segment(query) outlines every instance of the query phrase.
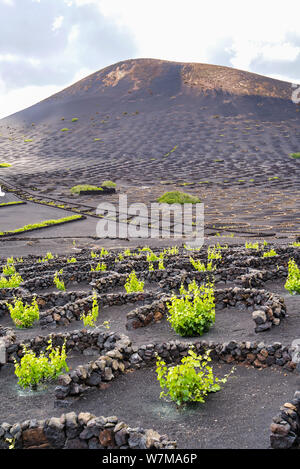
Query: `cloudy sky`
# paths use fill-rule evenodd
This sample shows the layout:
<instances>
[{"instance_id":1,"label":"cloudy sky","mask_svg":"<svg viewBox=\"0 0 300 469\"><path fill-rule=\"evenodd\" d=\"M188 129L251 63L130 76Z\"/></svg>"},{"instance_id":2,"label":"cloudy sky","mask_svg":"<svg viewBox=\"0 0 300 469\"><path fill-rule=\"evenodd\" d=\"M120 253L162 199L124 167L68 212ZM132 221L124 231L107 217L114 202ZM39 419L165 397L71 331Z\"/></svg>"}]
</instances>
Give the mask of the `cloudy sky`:
<instances>
[{"instance_id":1,"label":"cloudy sky","mask_svg":"<svg viewBox=\"0 0 300 469\"><path fill-rule=\"evenodd\" d=\"M238 0L203 1L199 0L124 0L0 0L0 118L22 109L43 99L93 72L113 63L130 58L146 57L182 61L203 62L229 66L246 70L300 84L300 0L287 0L280 2L253 0L247 4Z\"/></svg>"}]
</instances>

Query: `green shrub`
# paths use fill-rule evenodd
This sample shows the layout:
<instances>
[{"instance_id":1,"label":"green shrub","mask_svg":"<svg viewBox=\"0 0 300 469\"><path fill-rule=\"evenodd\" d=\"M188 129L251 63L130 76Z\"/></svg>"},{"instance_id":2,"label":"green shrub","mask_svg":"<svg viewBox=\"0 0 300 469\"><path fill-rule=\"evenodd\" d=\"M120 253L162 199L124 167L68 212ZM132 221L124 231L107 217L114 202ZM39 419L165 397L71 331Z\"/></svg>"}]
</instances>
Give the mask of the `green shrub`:
<instances>
[{"instance_id":1,"label":"green shrub","mask_svg":"<svg viewBox=\"0 0 300 469\"><path fill-rule=\"evenodd\" d=\"M107 267L105 263L101 263L99 262L96 267L97 268L93 268L93 266L91 266L91 272L100 271L106 271L107 269Z\"/></svg>"},{"instance_id":2,"label":"green shrub","mask_svg":"<svg viewBox=\"0 0 300 469\"><path fill-rule=\"evenodd\" d=\"M300 247L300 242L295 241L295 242L292 243L292 246L295 247Z\"/></svg>"},{"instance_id":3,"label":"green shrub","mask_svg":"<svg viewBox=\"0 0 300 469\"><path fill-rule=\"evenodd\" d=\"M169 191L171 192L167 192L157 199L159 203L175 204L175 203L179 204L183 204L188 203L195 204L201 202L199 198L195 196L183 192L177 191Z\"/></svg>"},{"instance_id":4,"label":"green shrub","mask_svg":"<svg viewBox=\"0 0 300 469\"><path fill-rule=\"evenodd\" d=\"M105 248L102 248L100 253L100 257L104 257L110 254L109 253Z\"/></svg>"},{"instance_id":5,"label":"green shrub","mask_svg":"<svg viewBox=\"0 0 300 469\"><path fill-rule=\"evenodd\" d=\"M5 163L0 163L0 168L4 168L11 167L11 164Z\"/></svg>"},{"instance_id":6,"label":"green shrub","mask_svg":"<svg viewBox=\"0 0 300 469\"><path fill-rule=\"evenodd\" d=\"M81 321L82 319L85 327L87 326L94 327L95 327L96 322L98 317L99 312L99 308L97 298L97 294L95 291L93 294L92 300L93 298L92 310L89 311L88 314L82 314L80 317Z\"/></svg>"},{"instance_id":7,"label":"green shrub","mask_svg":"<svg viewBox=\"0 0 300 469\"><path fill-rule=\"evenodd\" d=\"M222 256L218 249L214 246L213 247L209 247L207 252L208 260L218 260L222 259Z\"/></svg>"},{"instance_id":8,"label":"green shrub","mask_svg":"<svg viewBox=\"0 0 300 469\"><path fill-rule=\"evenodd\" d=\"M254 249L259 250L259 244L258 242L254 243L249 242L245 242L245 248L248 249Z\"/></svg>"},{"instance_id":9,"label":"green shrub","mask_svg":"<svg viewBox=\"0 0 300 469\"><path fill-rule=\"evenodd\" d=\"M72 118L71 122L77 122L78 120L78 118Z\"/></svg>"},{"instance_id":10,"label":"green shrub","mask_svg":"<svg viewBox=\"0 0 300 469\"><path fill-rule=\"evenodd\" d=\"M207 263L207 266L199 260L200 261L195 260L191 257L190 256L190 261L193 266L195 269L196 270L200 272L211 271L215 270L216 268L211 261Z\"/></svg>"},{"instance_id":11,"label":"green shrub","mask_svg":"<svg viewBox=\"0 0 300 469\"><path fill-rule=\"evenodd\" d=\"M217 248L215 249L222 250L226 250L228 249L228 245L221 246L219 242L218 242L215 247Z\"/></svg>"},{"instance_id":12,"label":"green shrub","mask_svg":"<svg viewBox=\"0 0 300 469\"><path fill-rule=\"evenodd\" d=\"M99 187L92 185L84 184L86 185L77 185L72 187L71 189L71 193L81 195L79 194L83 191L91 191L100 192L104 190L100 187Z\"/></svg>"},{"instance_id":13,"label":"green shrub","mask_svg":"<svg viewBox=\"0 0 300 469\"><path fill-rule=\"evenodd\" d=\"M22 277L16 272L16 273L11 276L8 278L4 277L0 277L0 289L3 288L17 288L23 281Z\"/></svg>"},{"instance_id":14,"label":"green shrub","mask_svg":"<svg viewBox=\"0 0 300 469\"><path fill-rule=\"evenodd\" d=\"M245 243L245 248L248 249L262 250L269 244L264 240L262 244L261 245L257 242L254 243L248 242Z\"/></svg>"},{"instance_id":15,"label":"green shrub","mask_svg":"<svg viewBox=\"0 0 300 469\"><path fill-rule=\"evenodd\" d=\"M54 259L54 255L50 252L47 252L44 258L39 258L37 262L40 263L48 262L50 260Z\"/></svg>"},{"instance_id":16,"label":"green shrub","mask_svg":"<svg viewBox=\"0 0 300 469\"><path fill-rule=\"evenodd\" d=\"M273 257L278 255L274 249L269 250L271 251L264 252L262 257Z\"/></svg>"},{"instance_id":17,"label":"green shrub","mask_svg":"<svg viewBox=\"0 0 300 469\"><path fill-rule=\"evenodd\" d=\"M285 284L285 289L286 289L292 294L299 294L300 292L300 270L296 263L294 259L290 259L288 265L288 277Z\"/></svg>"},{"instance_id":18,"label":"green shrub","mask_svg":"<svg viewBox=\"0 0 300 469\"><path fill-rule=\"evenodd\" d=\"M159 257L153 252L152 251L148 253L150 254L147 254L146 258L147 262L152 262L159 261Z\"/></svg>"},{"instance_id":19,"label":"green shrub","mask_svg":"<svg viewBox=\"0 0 300 469\"><path fill-rule=\"evenodd\" d=\"M115 262L118 263L116 262L120 262L124 260L124 257L122 253L119 253L117 257L116 259L115 257Z\"/></svg>"},{"instance_id":20,"label":"green shrub","mask_svg":"<svg viewBox=\"0 0 300 469\"><path fill-rule=\"evenodd\" d=\"M170 399L180 406L189 402L199 402L204 403L208 393L220 391L221 387L220 385L226 383L230 373L221 379L214 377L212 367L208 364L211 360L209 351L202 355L198 355L190 348L187 356L182 358L181 364L168 367L165 362L159 356L156 363L156 367L157 378L162 389L160 394L160 398Z\"/></svg>"},{"instance_id":21,"label":"green shrub","mask_svg":"<svg viewBox=\"0 0 300 469\"><path fill-rule=\"evenodd\" d=\"M146 259L149 264L149 271L154 270L153 262L158 262L158 270L163 270L165 269L164 264L164 252L160 253L160 255L158 256L153 252L152 251L148 253Z\"/></svg>"},{"instance_id":22,"label":"green shrub","mask_svg":"<svg viewBox=\"0 0 300 469\"><path fill-rule=\"evenodd\" d=\"M3 269L2 270L3 274L7 276L15 274L16 272L15 266L12 264L6 264L7 265L3 266Z\"/></svg>"},{"instance_id":23,"label":"green shrub","mask_svg":"<svg viewBox=\"0 0 300 469\"><path fill-rule=\"evenodd\" d=\"M56 270L54 277L54 283L58 290L64 291L66 290L65 285L63 280L59 279L59 276L58 278L59 273L62 273L62 271L58 272Z\"/></svg>"},{"instance_id":24,"label":"green shrub","mask_svg":"<svg viewBox=\"0 0 300 469\"><path fill-rule=\"evenodd\" d=\"M189 284L187 292L182 285L179 292L182 297L172 296L170 303L167 303L168 314L167 319L176 333L182 336L189 336L202 335L209 330L215 321L215 300L214 296L213 285L209 283L205 285L198 286L195 281L194 281Z\"/></svg>"},{"instance_id":25,"label":"green shrub","mask_svg":"<svg viewBox=\"0 0 300 469\"><path fill-rule=\"evenodd\" d=\"M143 292L144 286L144 282L142 281L138 281L135 271L133 270L128 277L125 284L125 288L127 293L136 292Z\"/></svg>"},{"instance_id":26,"label":"green shrub","mask_svg":"<svg viewBox=\"0 0 300 469\"><path fill-rule=\"evenodd\" d=\"M77 262L76 258L73 257L69 259L67 257L67 263L76 263Z\"/></svg>"},{"instance_id":27,"label":"green shrub","mask_svg":"<svg viewBox=\"0 0 300 469\"><path fill-rule=\"evenodd\" d=\"M43 351L38 358L35 353L24 345L23 350L24 354L19 363L15 360L15 375L19 378L18 385L25 389L29 387L33 389L36 389L39 383L56 379L61 374L65 371L69 371L66 361L67 356L66 353L66 344L64 343L60 350L60 347L52 348L52 339L50 339L46 350L47 356Z\"/></svg>"},{"instance_id":28,"label":"green shrub","mask_svg":"<svg viewBox=\"0 0 300 469\"><path fill-rule=\"evenodd\" d=\"M161 256L158 263L158 270L165 270L164 263L164 258L162 254L162 258Z\"/></svg>"},{"instance_id":29,"label":"green shrub","mask_svg":"<svg viewBox=\"0 0 300 469\"><path fill-rule=\"evenodd\" d=\"M164 249L163 253L166 255L170 256L171 255L177 255L179 252L179 250L177 246L172 246L174 247L171 247Z\"/></svg>"},{"instance_id":30,"label":"green shrub","mask_svg":"<svg viewBox=\"0 0 300 469\"><path fill-rule=\"evenodd\" d=\"M143 248L139 248L139 252L149 252L151 253L152 251L150 247L148 246L144 246Z\"/></svg>"},{"instance_id":31,"label":"green shrub","mask_svg":"<svg viewBox=\"0 0 300 469\"><path fill-rule=\"evenodd\" d=\"M291 153L290 156L295 159L296 159L300 158L300 152L296 153Z\"/></svg>"},{"instance_id":32,"label":"green shrub","mask_svg":"<svg viewBox=\"0 0 300 469\"><path fill-rule=\"evenodd\" d=\"M24 304L20 298L14 298L14 304L6 303L10 313L11 317L17 328L28 328L32 326L34 322L39 320L39 308L35 298L34 297L31 304Z\"/></svg>"}]
</instances>

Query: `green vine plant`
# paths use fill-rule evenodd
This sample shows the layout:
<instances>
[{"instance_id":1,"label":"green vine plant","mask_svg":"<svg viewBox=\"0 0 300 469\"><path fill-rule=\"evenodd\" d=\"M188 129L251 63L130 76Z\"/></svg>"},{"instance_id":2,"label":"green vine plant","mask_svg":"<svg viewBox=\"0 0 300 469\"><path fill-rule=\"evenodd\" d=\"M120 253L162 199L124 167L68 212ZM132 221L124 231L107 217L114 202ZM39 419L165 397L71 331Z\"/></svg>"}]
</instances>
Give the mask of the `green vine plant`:
<instances>
[{"instance_id":1,"label":"green vine plant","mask_svg":"<svg viewBox=\"0 0 300 469\"><path fill-rule=\"evenodd\" d=\"M163 255L161 256L160 256L158 264L158 270L165 270L164 263L164 259Z\"/></svg>"},{"instance_id":2,"label":"green vine plant","mask_svg":"<svg viewBox=\"0 0 300 469\"><path fill-rule=\"evenodd\" d=\"M16 273L7 278L5 277L0 277L0 289L15 288L19 287L20 285L23 281L22 277L16 271Z\"/></svg>"},{"instance_id":3,"label":"green vine plant","mask_svg":"<svg viewBox=\"0 0 300 469\"><path fill-rule=\"evenodd\" d=\"M50 260L54 259L55 256L50 252L47 252L44 258L40 258L38 259L38 263L44 263L49 261Z\"/></svg>"},{"instance_id":4,"label":"green vine plant","mask_svg":"<svg viewBox=\"0 0 300 469\"><path fill-rule=\"evenodd\" d=\"M119 253L117 257L115 259L115 263L122 262L124 259L124 255L121 253Z\"/></svg>"},{"instance_id":5,"label":"green vine plant","mask_svg":"<svg viewBox=\"0 0 300 469\"><path fill-rule=\"evenodd\" d=\"M95 327L98 318L99 312L99 308L97 298L97 294L98 293L94 292L92 298L93 302L92 303L92 309L86 314L82 314L79 319L83 320L83 322L85 327L89 326L91 327Z\"/></svg>"},{"instance_id":6,"label":"green vine plant","mask_svg":"<svg viewBox=\"0 0 300 469\"><path fill-rule=\"evenodd\" d=\"M58 273L58 271L55 272L53 281L55 285L58 290L64 291L66 290L65 286L64 281L59 278L58 275L63 273L63 271L61 269Z\"/></svg>"},{"instance_id":7,"label":"green vine plant","mask_svg":"<svg viewBox=\"0 0 300 469\"><path fill-rule=\"evenodd\" d=\"M15 449L15 442L16 442L15 438L6 438L5 441L9 444L8 449L10 450Z\"/></svg>"},{"instance_id":8,"label":"green vine plant","mask_svg":"<svg viewBox=\"0 0 300 469\"><path fill-rule=\"evenodd\" d=\"M16 327L21 329L28 328L32 326L34 322L39 320L39 307L37 303L35 296L32 301L31 305L23 302L20 298L14 298L14 304L6 303L10 313L11 318L16 326Z\"/></svg>"},{"instance_id":9,"label":"green vine plant","mask_svg":"<svg viewBox=\"0 0 300 469\"><path fill-rule=\"evenodd\" d=\"M217 270L216 269L215 265L214 267L212 261L208 262L207 263L206 267L204 262L203 264L199 259L199 261L195 260L191 257L189 259L191 263L195 269L196 270L200 272L211 271Z\"/></svg>"},{"instance_id":10,"label":"green vine plant","mask_svg":"<svg viewBox=\"0 0 300 469\"><path fill-rule=\"evenodd\" d=\"M12 275L16 273L16 270L14 264L5 264L7 265L3 266L2 273L3 271L3 275L8 276Z\"/></svg>"},{"instance_id":11,"label":"green vine plant","mask_svg":"<svg viewBox=\"0 0 300 469\"><path fill-rule=\"evenodd\" d=\"M68 259L70 258L67 258L67 263L76 263L77 262L76 258L72 257L73 258Z\"/></svg>"},{"instance_id":12,"label":"green vine plant","mask_svg":"<svg viewBox=\"0 0 300 469\"><path fill-rule=\"evenodd\" d=\"M91 272L100 271L106 271L107 269L107 265L105 263L101 263L99 262L95 268L92 265L91 268Z\"/></svg>"},{"instance_id":13,"label":"green vine plant","mask_svg":"<svg viewBox=\"0 0 300 469\"><path fill-rule=\"evenodd\" d=\"M99 258L97 257L101 258L110 254L109 253L105 248L102 248L100 253L95 253L92 249L91 253L91 257L94 258Z\"/></svg>"},{"instance_id":14,"label":"green vine plant","mask_svg":"<svg viewBox=\"0 0 300 469\"><path fill-rule=\"evenodd\" d=\"M164 249L163 254L169 256L173 255L177 255L179 252L179 250L177 246L172 246L174 247L171 247Z\"/></svg>"},{"instance_id":15,"label":"green vine plant","mask_svg":"<svg viewBox=\"0 0 300 469\"><path fill-rule=\"evenodd\" d=\"M289 259L288 266L288 276L285 285L285 289L286 289L292 294L300 294L300 270L294 259Z\"/></svg>"},{"instance_id":16,"label":"green vine plant","mask_svg":"<svg viewBox=\"0 0 300 469\"><path fill-rule=\"evenodd\" d=\"M66 360L67 356L66 351L66 340L61 348L59 347L54 348L52 345L52 338L50 338L46 349L46 353L43 352L37 357L35 353L24 345L23 348L23 355L19 364L16 359L14 359L15 369L15 374L18 378L18 385L24 389L29 388L36 390L40 383L54 380L65 371L69 371Z\"/></svg>"},{"instance_id":17,"label":"green vine plant","mask_svg":"<svg viewBox=\"0 0 300 469\"><path fill-rule=\"evenodd\" d=\"M217 248L215 249L222 250L227 250L229 247L227 244L223 246L218 242L215 247Z\"/></svg>"},{"instance_id":18,"label":"green vine plant","mask_svg":"<svg viewBox=\"0 0 300 469\"><path fill-rule=\"evenodd\" d=\"M125 289L127 293L136 292L143 292L144 290L144 282L137 279L135 271L133 270L129 275L126 281L125 285Z\"/></svg>"},{"instance_id":19,"label":"green vine plant","mask_svg":"<svg viewBox=\"0 0 300 469\"><path fill-rule=\"evenodd\" d=\"M222 258L222 256L218 249L214 246L210 247L208 247L207 254L208 260L221 260Z\"/></svg>"},{"instance_id":20,"label":"green vine plant","mask_svg":"<svg viewBox=\"0 0 300 469\"><path fill-rule=\"evenodd\" d=\"M189 336L202 335L208 331L215 321L215 301L213 283L209 283L199 286L194 281L190 283L187 292L181 284L180 293L181 297L175 296L177 295L172 296L171 301L167 303L168 314L167 319L170 323L174 331L182 336Z\"/></svg>"},{"instance_id":21,"label":"green vine plant","mask_svg":"<svg viewBox=\"0 0 300 469\"><path fill-rule=\"evenodd\" d=\"M278 255L274 249L272 249L269 251L264 252L262 257L264 258L269 257L274 257Z\"/></svg>"},{"instance_id":22,"label":"green vine plant","mask_svg":"<svg viewBox=\"0 0 300 469\"><path fill-rule=\"evenodd\" d=\"M153 262L158 262L158 270L165 270L164 263L164 252L163 252L158 256L153 252L152 251L148 253L146 259L149 265L149 271L154 270L154 267Z\"/></svg>"},{"instance_id":23,"label":"green vine plant","mask_svg":"<svg viewBox=\"0 0 300 469\"><path fill-rule=\"evenodd\" d=\"M165 362L158 356L156 363L157 380L158 380L162 389L160 397L166 400L175 402L178 407L191 402L197 402L204 403L209 393L216 392L221 389L221 385L226 383L230 374L234 372L234 368L226 375L221 379L214 376L212 367L208 364L211 360L209 350L203 355L197 355L191 348L188 352L188 356L182 358L181 363L178 365L168 367Z\"/></svg>"},{"instance_id":24,"label":"green vine plant","mask_svg":"<svg viewBox=\"0 0 300 469\"><path fill-rule=\"evenodd\" d=\"M148 246L144 246L143 248L139 248L139 253L145 252L149 252L151 253L152 251L150 247Z\"/></svg>"},{"instance_id":25,"label":"green vine plant","mask_svg":"<svg viewBox=\"0 0 300 469\"><path fill-rule=\"evenodd\" d=\"M245 248L248 249L254 249L258 251L259 250L264 250L268 243L264 240L262 244L259 244L259 242L251 243L253 242L245 242Z\"/></svg>"}]
</instances>

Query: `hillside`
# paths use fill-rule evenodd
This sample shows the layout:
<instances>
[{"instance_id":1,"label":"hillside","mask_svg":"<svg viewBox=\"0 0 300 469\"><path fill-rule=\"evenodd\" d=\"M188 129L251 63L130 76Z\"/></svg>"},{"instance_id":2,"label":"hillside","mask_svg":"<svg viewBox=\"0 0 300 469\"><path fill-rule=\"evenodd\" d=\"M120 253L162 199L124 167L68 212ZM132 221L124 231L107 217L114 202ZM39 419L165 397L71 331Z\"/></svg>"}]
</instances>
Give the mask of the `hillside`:
<instances>
[{"instance_id":1,"label":"hillside","mask_svg":"<svg viewBox=\"0 0 300 469\"><path fill-rule=\"evenodd\" d=\"M290 118L295 116L295 106L291 101L291 84L259 75L227 67L205 64L173 62L151 59L135 59L121 62L107 67L87 77L58 93L29 108L15 114L5 119L5 123L30 123L36 120L48 120L59 114L63 114L67 117L75 113L82 114L98 110L107 112L117 110L123 105L125 111L135 110L138 104L139 109L158 110L164 107L187 106L191 109L200 109L204 115L213 113L228 116L240 115L280 120L284 117Z\"/></svg>"}]
</instances>

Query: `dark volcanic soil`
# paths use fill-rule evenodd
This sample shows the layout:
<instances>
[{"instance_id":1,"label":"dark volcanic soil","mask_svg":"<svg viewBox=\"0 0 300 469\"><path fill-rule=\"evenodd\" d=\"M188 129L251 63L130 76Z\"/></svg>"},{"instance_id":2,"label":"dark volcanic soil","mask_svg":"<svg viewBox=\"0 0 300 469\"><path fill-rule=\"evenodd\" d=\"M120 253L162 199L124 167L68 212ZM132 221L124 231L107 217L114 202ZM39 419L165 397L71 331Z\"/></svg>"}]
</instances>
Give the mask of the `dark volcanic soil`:
<instances>
[{"instance_id":1,"label":"dark volcanic soil","mask_svg":"<svg viewBox=\"0 0 300 469\"><path fill-rule=\"evenodd\" d=\"M220 392L209 395L205 404L191 404L179 411L174 404L159 399L160 389L154 368L147 368L123 375L112 382L106 390L94 390L77 400L70 400L71 404L67 409L54 408L54 384L48 386L47 391L33 392L23 392L17 391L12 370L2 371L3 384L1 388L1 421L15 422L16 420L41 419L60 415L62 411L89 412L95 415L115 415L133 427L154 428L162 434L167 434L170 439L177 440L178 448L252 448L267 448L269 444L269 423L278 412L281 405L291 397L291 389L296 389L300 384L299 378L296 374L286 373L274 369L256 370L242 366L237 366L233 374ZM231 365L215 365L214 370L216 376L222 377L230 371Z\"/></svg>"}]
</instances>

